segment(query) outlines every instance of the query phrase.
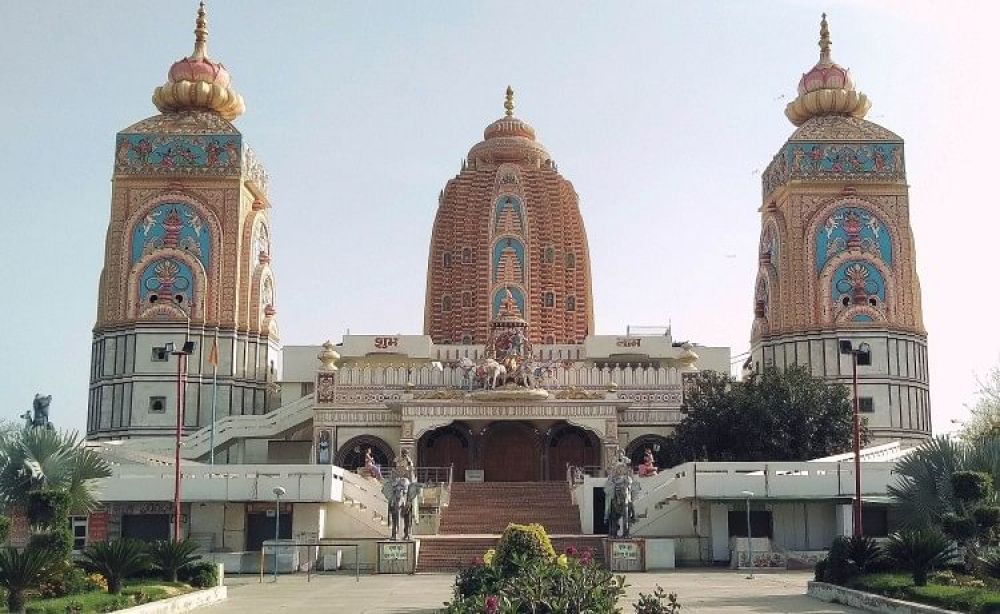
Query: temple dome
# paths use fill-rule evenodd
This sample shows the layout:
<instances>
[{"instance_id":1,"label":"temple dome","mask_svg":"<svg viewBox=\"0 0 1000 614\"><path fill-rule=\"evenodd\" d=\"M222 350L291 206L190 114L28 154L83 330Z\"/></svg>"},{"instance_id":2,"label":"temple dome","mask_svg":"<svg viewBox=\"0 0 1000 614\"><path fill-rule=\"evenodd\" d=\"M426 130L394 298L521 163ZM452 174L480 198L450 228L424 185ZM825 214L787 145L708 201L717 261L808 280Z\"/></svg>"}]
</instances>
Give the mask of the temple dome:
<instances>
[{"instance_id":1,"label":"temple dome","mask_svg":"<svg viewBox=\"0 0 1000 614\"><path fill-rule=\"evenodd\" d=\"M181 59L173 64L169 70L167 82L155 89L152 99L157 108L164 113L180 111L205 110L217 113L226 120L233 120L245 111L244 99L231 86L231 76L223 65L210 59L207 52L207 23L204 4L200 3L195 30L195 45L192 55Z\"/></svg>"},{"instance_id":2,"label":"temple dome","mask_svg":"<svg viewBox=\"0 0 1000 614\"><path fill-rule=\"evenodd\" d=\"M534 129L526 122L513 116L514 104L513 100L514 94L512 88L508 85L504 107L506 111L504 116L488 125L484 131L484 140L471 148L468 155L469 161L481 160L495 164L508 163L525 163L538 166L551 160L551 157L543 145L537 142Z\"/></svg>"},{"instance_id":3,"label":"temple dome","mask_svg":"<svg viewBox=\"0 0 1000 614\"><path fill-rule=\"evenodd\" d=\"M794 125L799 126L811 118L820 116L835 115L863 118L871 106L871 102L865 94L857 90L849 70L832 61L830 51L831 42L825 13L822 15L819 46L821 50L820 58L816 65L801 77L798 86L798 97L786 106L785 114Z\"/></svg>"}]
</instances>

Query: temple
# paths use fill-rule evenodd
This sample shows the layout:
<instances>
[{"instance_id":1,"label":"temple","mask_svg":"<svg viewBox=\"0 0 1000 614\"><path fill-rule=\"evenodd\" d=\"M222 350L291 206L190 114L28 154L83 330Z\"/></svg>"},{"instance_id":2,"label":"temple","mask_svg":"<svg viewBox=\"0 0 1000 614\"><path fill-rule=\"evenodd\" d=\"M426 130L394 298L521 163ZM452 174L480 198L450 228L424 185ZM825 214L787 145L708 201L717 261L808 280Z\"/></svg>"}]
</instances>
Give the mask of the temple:
<instances>
[{"instance_id":1,"label":"temple","mask_svg":"<svg viewBox=\"0 0 1000 614\"><path fill-rule=\"evenodd\" d=\"M844 503L853 469L839 456L808 463L687 463L665 472L667 439L681 420L686 384L701 371L731 372L730 348L700 345L666 327L629 328L617 335L595 334L590 254L577 194L528 124L514 115L514 91L507 87L503 116L490 124L439 196L429 250L423 332L351 336L314 345L281 346L276 319L267 174L233 123L246 109L224 66L209 57L204 6L197 13L194 52L175 63L152 99L160 113L117 134L109 221L94 336L87 432L89 444L113 461L115 475L101 482L103 507L83 520L88 541L114 536L164 538L172 521L173 450L182 456L183 533L197 539L232 571L256 571L260 545L273 534L271 488L283 487L281 538L358 542L357 565L374 565L376 542L388 536L383 485L399 467L424 486L415 533L424 537L420 569L444 569L462 554L455 539L434 540L434 534L495 535L509 522L544 522L550 531L579 541L608 530L601 514L609 465L625 473L641 464L646 497L638 500L635 533L670 542L671 561L707 564L739 557L737 501L751 488L764 499L775 552L809 552L850 531L851 516ZM871 344L871 364L861 365L862 407L878 440L892 442L865 453L867 490L883 497L900 444L930 434L925 331L922 325L901 138L863 118L870 105L847 70L833 63L824 15L819 63L804 76L786 114L797 128L763 174L762 225L749 372L799 363L834 382L847 382L851 359L837 353L840 340ZM872 511L885 525L885 505Z\"/></svg>"},{"instance_id":2,"label":"temple","mask_svg":"<svg viewBox=\"0 0 1000 614\"><path fill-rule=\"evenodd\" d=\"M864 118L872 103L856 86L850 71L831 60L831 39L825 14L820 27L820 59L799 81L797 98L787 105L786 116L797 127L763 173L759 266L753 302L752 351L748 366L755 371L771 366L804 365L815 375L849 385L853 379L852 355L840 354L839 341L850 341L856 348L867 342L870 352L858 360L859 406L876 441L919 441L929 436L931 429L926 333L923 324L913 236L909 221L909 199L902 137Z\"/></svg>"}]
</instances>

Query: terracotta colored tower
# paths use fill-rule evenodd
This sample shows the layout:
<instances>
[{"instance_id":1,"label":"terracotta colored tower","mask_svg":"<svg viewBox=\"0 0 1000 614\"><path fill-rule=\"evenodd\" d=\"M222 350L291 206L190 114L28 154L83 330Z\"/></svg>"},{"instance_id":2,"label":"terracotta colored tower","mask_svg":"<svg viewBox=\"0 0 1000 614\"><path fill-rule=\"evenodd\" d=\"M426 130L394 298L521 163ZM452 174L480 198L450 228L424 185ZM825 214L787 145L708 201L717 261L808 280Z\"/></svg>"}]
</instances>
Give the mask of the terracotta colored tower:
<instances>
[{"instance_id":1,"label":"terracotta colored tower","mask_svg":"<svg viewBox=\"0 0 1000 614\"><path fill-rule=\"evenodd\" d=\"M431 239L425 309L425 332L438 344L481 344L486 341L490 321L497 315L508 290L529 327L530 341L543 344L580 344L593 329L593 309L588 245L576 193L571 183L562 177L547 150L536 140L534 128L514 116L513 91L508 86L504 116L486 127L483 141L472 147L460 172L441 193Z\"/></svg>"},{"instance_id":2,"label":"terracotta colored tower","mask_svg":"<svg viewBox=\"0 0 1000 614\"><path fill-rule=\"evenodd\" d=\"M194 52L170 66L167 82L155 90L152 101L162 113L134 124L117 135L112 187L112 200L94 335L87 431L89 437L170 436L176 419L178 357L170 355L168 343L180 350L185 340L195 341L195 352L188 360L184 425L189 431L209 423L214 405L216 416L263 413L274 405L281 357L274 314L274 282L270 267L271 253L267 175L231 122L245 110L242 97L232 88L227 68L207 56L207 19L202 5L197 14Z\"/></svg>"},{"instance_id":3,"label":"terracotta colored tower","mask_svg":"<svg viewBox=\"0 0 1000 614\"><path fill-rule=\"evenodd\" d=\"M909 204L903 139L885 128L863 119L872 104L856 87L849 71L831 61L830 38L825 15L821 24L819 62L800 79L797 98L786 107L786 115L798 128L779 151L763 175L762 227L759 254L759 269L753 302L752 357L753 367L807 365L814 374L849 385L852 380L852 356L839 353L838 342L867 343L871 347L870 364L859 365L859 406L877 440L919 440L931 434L926 332L922 320L920 287L916 271L914 241L909 220Z\"/></svg>"}]
</instances>

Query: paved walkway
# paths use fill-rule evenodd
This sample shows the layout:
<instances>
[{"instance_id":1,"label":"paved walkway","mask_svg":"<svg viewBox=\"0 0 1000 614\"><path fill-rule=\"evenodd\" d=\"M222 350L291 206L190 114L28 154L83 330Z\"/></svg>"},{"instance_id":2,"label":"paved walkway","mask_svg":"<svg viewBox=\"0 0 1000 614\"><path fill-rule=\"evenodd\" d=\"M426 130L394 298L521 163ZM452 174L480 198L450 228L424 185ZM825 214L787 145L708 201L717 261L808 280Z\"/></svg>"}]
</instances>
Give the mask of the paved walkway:
<instances>
[{"instance_id":1,"label":"paved walkway","mask_svg":"<svg viewBox=\"0 0 1000 614\"><path fill-rule=\"evenodd\" d=\"M282 576L276 585L268 579L261 585L256 577L226 578L230 588L228 601L201 609L205 614L228 613L348 612L354 614L397 613L429 613L437 611L451 596L453 576L449 574L419 574L414 576L366 575L356 582L353 576L315 576L309 584L303 575ZM657 584L677 592L685 614L734 613L800 613L817 614L856 613L860 610L813 600L804 594L806 583L813 574L802 572L772 572L757 574L753 580L747 580L741 572L714 569L690 569L661 573L631 574L627 577L629 601L635 599L639 592L651 593ZM623 611L630 612L631 608L626 606Z\"/></svg>"}]
</instances>

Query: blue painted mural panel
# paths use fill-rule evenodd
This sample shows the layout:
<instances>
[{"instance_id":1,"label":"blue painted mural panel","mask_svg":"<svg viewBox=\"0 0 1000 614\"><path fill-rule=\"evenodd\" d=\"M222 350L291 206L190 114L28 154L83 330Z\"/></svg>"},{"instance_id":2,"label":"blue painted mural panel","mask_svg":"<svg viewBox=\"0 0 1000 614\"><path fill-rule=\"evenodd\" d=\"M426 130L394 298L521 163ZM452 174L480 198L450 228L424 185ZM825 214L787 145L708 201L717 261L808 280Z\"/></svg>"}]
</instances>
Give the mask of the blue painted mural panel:
<instances>
[{"instance_id":1,"label":"blue painted mural panel","mask_svg":"<svg viewBox=\"0 0 1000 614\"><path fill-rule=\"evenodd\" d=\"M893 259L891 239L886 225L877 217L865 209L858 207L844 207L836 210L828 217L824 225L817 227L815 238L816 251L815 256L815 265L818 273L831 258L851 246L856 246L865 252L871 253L891 267Z\"/></svg>"},{"instance_id":2,"label":"blue painted mural panel","mask_svg":"<svg viewBox=\"0 0 1000 614\"><path fill-rule=\"evenodd\" d=\"M166 247L187 251L200 260L208 271L211 245L209 230L199 214L187 204L179 202L167 202L156 206L133 228L131 262L135 263L143 256Z\"/></svg>"}]
</instances>

